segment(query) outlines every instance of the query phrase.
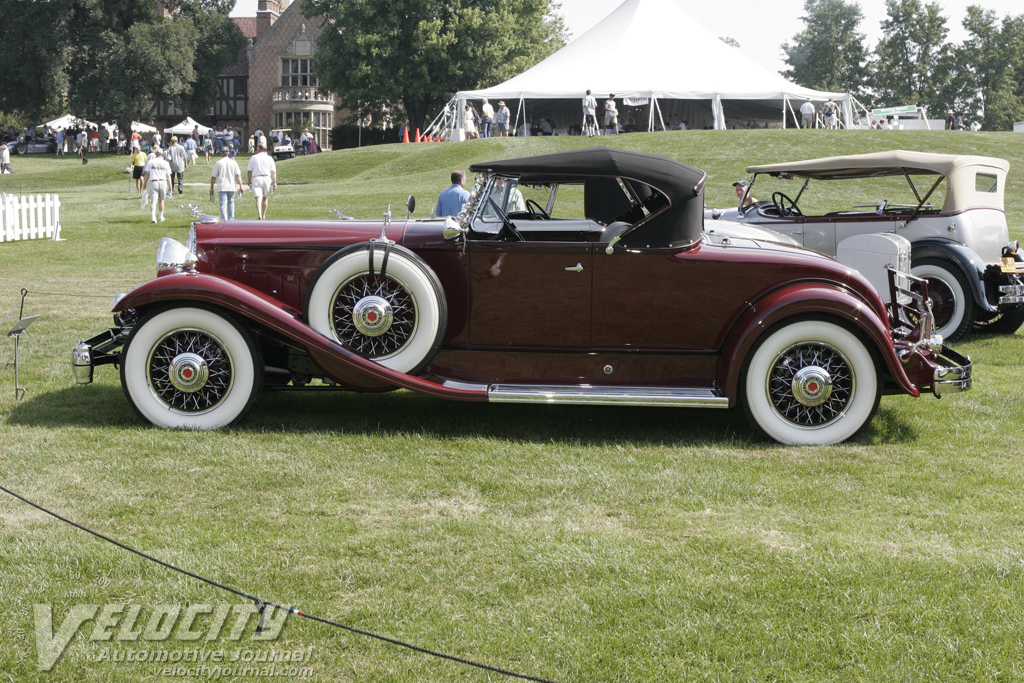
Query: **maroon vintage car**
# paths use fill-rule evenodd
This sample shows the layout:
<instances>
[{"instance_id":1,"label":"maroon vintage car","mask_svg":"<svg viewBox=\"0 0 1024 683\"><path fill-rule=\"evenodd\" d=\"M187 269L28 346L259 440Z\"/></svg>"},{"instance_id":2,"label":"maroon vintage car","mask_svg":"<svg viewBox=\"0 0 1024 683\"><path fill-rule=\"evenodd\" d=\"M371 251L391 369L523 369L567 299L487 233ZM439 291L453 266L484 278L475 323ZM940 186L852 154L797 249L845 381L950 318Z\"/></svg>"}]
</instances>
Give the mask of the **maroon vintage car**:
<instances>
[{"instance_id":1,"label":"maroon vintage car","mask_svg":"<svg viewBox=\"0 0 1024 683\"><path fill-rule=\"evenodd\" d=\"M462 214L442 220L227 222L203 219L193 225L186 245L164 238L158 254L158 277L119 299L114 308L115 326L75 347L73 361L77 382L90 382L94 366L118 362L126 397L143 418L163 427L213 429L241 420L263 389L330 385L367 393L403 388L454 400L727 408L741 405L757 429L784 444L827 444L846 440L870 420L882 394L967 391L971 382L970 362L933 337L927 298L918 294L909 307L897 291L888 309L862 275L825 256L799 248L751 240L705 237L702 232L704 172L661 156L594 148L473 166L477 179Z\"/></svg>"}]
</instances>

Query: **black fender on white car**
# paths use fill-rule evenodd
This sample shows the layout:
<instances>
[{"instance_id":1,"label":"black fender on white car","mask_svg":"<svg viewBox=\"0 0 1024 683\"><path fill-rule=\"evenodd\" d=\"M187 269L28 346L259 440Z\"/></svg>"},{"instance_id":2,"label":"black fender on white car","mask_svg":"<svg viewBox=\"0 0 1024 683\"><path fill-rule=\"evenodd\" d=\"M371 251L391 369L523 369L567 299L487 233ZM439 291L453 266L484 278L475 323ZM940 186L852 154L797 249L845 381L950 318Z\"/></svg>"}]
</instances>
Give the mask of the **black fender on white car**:
<instances>
[{"instance_id":1,"label":"black fender on white car","mask_svg":"<svg viewBox=\"0 0 1024 683\"><path fill-rule=\"evenodd\" d=\"M967 279L975 305L978 309L992 313L998 312L998 307L990 303L985 291L984 273L987 265L979 255L971 249L960 243L939 238L926 238L911 242L913 262L928 258L938 258L952 262L959 267Z\"/></svg>"}]
</instances>

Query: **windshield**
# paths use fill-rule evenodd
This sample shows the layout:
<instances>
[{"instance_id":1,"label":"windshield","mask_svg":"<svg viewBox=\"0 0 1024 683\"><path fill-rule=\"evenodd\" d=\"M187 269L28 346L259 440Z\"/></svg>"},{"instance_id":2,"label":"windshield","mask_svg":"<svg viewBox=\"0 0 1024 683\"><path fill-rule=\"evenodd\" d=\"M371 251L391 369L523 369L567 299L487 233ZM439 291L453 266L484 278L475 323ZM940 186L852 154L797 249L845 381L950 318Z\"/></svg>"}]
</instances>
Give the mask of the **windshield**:
<instances>
[{"instance_id":1,"label":"windshield","mask_svg":"<svg viewBox=\"0 0 1024 683\"><path fill-rule=\"evenodd\" d=\"M541 228L537 221L549 221L548 229L558 229L557 221L588 220L602 227L618 221L634 224L668 204L664 194L656 189L638 182L606 177L594 177L586 179L568 179L548 182L524 181L520 178L505 176L492 176L482 185L479 178L469 201L476 209L472 227L475 231L492 234L500 231L503 214L519 227L530 229L526 221L532 221L534 228Z\"/></svg>"},{"instance_id":2,"label":"windshield","mask_svg":"<svg viewBox=\"0 0 1024 683\"><path fill-rule=\"evenodd\" d=\"M757 175L750 189L750 202L771 202L778 192L794 201L802 214L808 216L843 215L858 213L896 213L913 211L927 196L922 211L936 210L943 205L946 193L946 183L940 183L932 192L932 186L940 176L936 175L912 176L913 181L904 176L896 175L873 178L853 178L830 180L807 179L803 177L788 175L777 176L762 173Z\"/></svg>"}]
</instances>

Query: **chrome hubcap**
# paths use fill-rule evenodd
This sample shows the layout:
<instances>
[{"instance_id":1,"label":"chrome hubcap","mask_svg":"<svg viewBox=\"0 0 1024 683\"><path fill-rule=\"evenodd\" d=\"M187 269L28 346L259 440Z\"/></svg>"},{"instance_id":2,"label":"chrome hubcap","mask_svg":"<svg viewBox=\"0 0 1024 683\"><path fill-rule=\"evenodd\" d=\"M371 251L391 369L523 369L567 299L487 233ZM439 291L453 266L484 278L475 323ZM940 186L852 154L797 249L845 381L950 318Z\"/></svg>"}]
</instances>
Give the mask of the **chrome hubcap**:
<instances>
[{"instance_id":1,"label":"chrome hubcap","mask_svg":"<svg viewBox=\"0 0 1024 683\"><path fill-rule=\"evenodd\" d=\"M174 387L181 391L191 393L201 389L206 383L209 376L209 369L205 360L199 355L192 353L183 353L171 360L169 371L169 380Z\"/></svg>"},{"instance_id":2,"label":"chrome hubcap","mask_svg":"<svg viewBox=\"0 0 1024 683\"><path fill-rule=\"evenodd\" d=\"M821 342L803 342L792 346L780 353L773 364L767 380L768 397L775 411L783 418L794 425L811 428L824 426L842 416L849 407L855 393L855 378L849 362L837 348Z\"/></svg>"},{"instance_id":3,"label":"chrome hubcap","mask_svg":"<svg viewBox=\"0 0 1024 683\"><path fill-rule=\"evenodd\" d=\"M803 405L812 407L819 406L829 399L832 393L832 381L830 375L825 369L815 366L811 366L803 368L796 372L791 383L792 390L795 400Z\"/></svg>"},{"instance_id":4,"label":"chrome hubcap","mask_svg":"<svg viewBox=\"0 0 1024 683\"><path fill-rule=\"evenodd\" d=\"M384 298L377 296L368 296L358 301L352 310L353 323L358 331L364 335L374 337L380 336L390 329L393 319L393 311L389 302Z\"/></svg>"},{"instance_id":5,"label":"chrome hubcap","mask_svg":"<svg viewBox=\"0 0 1024 683\"><path fill-rule=\"evenodd\" d=\"M174 331L158 341L151 351L147 369L150 386L155 395L169 408L179 412L193 414L202 413L212 409L227 396L231 388L233 375L231 358L224 346L214 336L199 330L184 329Z\"/></svg>"},{"instance_id":6,"label":"chrome hubcap","mask_svg":"<svg viewBox=\"0 0 1024 683\"><path fill-rule=\"evenodd\" d=\"M400 351L413 335L416 328L417 313L415 300L405 285L390 275L384 276L363 274L354 277L343 283L335 294L331 314L331 320L335 335L340 343L358 354L375 359L385 358Z\"/></svg>"}]
</instances>

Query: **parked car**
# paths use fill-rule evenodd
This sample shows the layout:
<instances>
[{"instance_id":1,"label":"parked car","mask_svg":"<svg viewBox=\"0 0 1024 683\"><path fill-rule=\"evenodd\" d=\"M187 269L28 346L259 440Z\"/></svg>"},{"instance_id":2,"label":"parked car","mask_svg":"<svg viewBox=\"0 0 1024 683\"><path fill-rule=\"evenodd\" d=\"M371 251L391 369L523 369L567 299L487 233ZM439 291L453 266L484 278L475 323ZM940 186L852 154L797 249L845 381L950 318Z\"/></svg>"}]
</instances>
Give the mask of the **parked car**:
<instances>
[{"instance_id":1,"label":"parked car","mask_svg":"<svg viewBox=\"0 0 1024 683\"><path fill-rule=\"evenodd\" d=\"M458 218L361 221L196 221L184 245L164 237L157 254L158 276L115 302L113 327L75 346L72 362L78 383L89 383L95 366L119 363L125 396L144 419L167 428L215 429L244 417L262 389L324 385L371 393L403 388L438 397L467 401L731 408L741 405L756 428L784 444L830 444L848 439L870 420L882 395L967 391L971 384L971 361L939 343L931 334L932 317L920 296L912 313L895 302L888 311L860 273L806 248L702 234L704 172L662 156L594 148L475 165L476 180L468 201Z\"/></svg>"},{"instance_id":2,"label":"parked car","mask_svg":"<svg viewBox=\"0 0 1024 683\"><path fill-rule=\"evenodd\" d=\"M830 256L836 256L839 243L853 235L881 232L896 233L911 241L911 273L927 279L938 333L953 342L972 329L1011 334L1024 323L1024 252L1010 239L1003 203L1008 162L999 158L895 151L753 166L746 168L753 176L746 193L764 199L743 208L708 210L706 218L731 221L777 233ZM837 205L830 181L857 182L863 198L861 205Z\"/></svg>"},{"instance_id":3,"label":"parked car","mask_svg":"<svg viewBox=\"0 0 1024 683\"><path fill-rule=\"evenodd\" d=\"M294 147L290 135L290 129L275 129L270 131L269 142L272 148L270 152L275 159L279 160L289 158L294 158L295 154Z\"/></svg>"},{"instance_id":4,"label":"parked car","mask_svg":"<svg viewBox=\"0 0 1024 683\"><path fill-rule=\"evenodd\" d=\"M22 136L17 139L7 141L6 143L11 153L21 155L39 153L57 153L55 138L38 137L34 138L30 141L26 141Z\"/></svg>"}]
</instances>

